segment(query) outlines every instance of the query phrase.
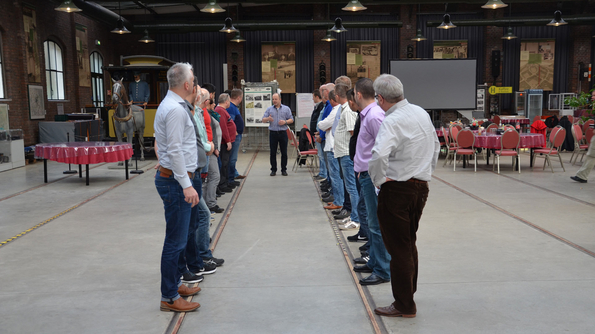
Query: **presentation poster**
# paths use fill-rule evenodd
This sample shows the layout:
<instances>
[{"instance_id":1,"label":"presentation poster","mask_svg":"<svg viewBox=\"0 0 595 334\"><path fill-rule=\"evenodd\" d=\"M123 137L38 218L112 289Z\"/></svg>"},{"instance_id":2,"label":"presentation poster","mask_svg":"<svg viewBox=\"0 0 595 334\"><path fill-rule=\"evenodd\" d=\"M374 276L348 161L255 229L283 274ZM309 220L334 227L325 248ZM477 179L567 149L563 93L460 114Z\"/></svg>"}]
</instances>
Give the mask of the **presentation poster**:
<instances>
[{"instance_id":1,"label":"presentation poster","mask_svg":"<svg viewBox=\"0 0 595 334\"><path fill-rule=\"evenodd\" d=\"M268 127L269 123L263 123L262 119L267 108L272 105L272 87L244 87L245 124L248 127Z\"/></svg>"},{"instance_id":2,"label":"presentation poster","mask_svg":"<svg viewBox=\"0 0 595 334\"><path fill-rule=\"evenodd\" d=\"M279 87L283 93L296 93L296 65L295 42L262 42L261 46L262 60L262 75L261 82L270 82L275 80L279 83Z\"/></svg>"},{"instance_id":3,"label":"presentation poster","mask_svg":"<svg viewBox=\"0 0 595 334\"><path fill-rule=\"evenodd\" d=\"M520 59L519 91L523 91L527 89L541 89L545 91L549 91L553 90L554 78L554 66L555 44L555 40L521 40Z\"/></svg>"},{"instance_id":4,"label":"presentation poster","mask_svg":"<svg viewBox=\"0 0 595 334\"><path fill-rule=\"evenodd\" d=\"M468 44L466 40L458 40L456 41L434 41L433 50L433 59L466 59L468 56Z\"/></svg>"},{"instance_id":5,"label":"presentation poster","mask_svg":"<svg viewBox=\"0 0 595 334\"><path fill-rule=\"evenodd\" d=\"M347 41L346 45L347 53L347 59L346 63L347 69L347 75L352 81L354 83L360 78L367 78L374 80L380 75L381 53L381 45L380 41Z\"/></svg>"}]
</instances>

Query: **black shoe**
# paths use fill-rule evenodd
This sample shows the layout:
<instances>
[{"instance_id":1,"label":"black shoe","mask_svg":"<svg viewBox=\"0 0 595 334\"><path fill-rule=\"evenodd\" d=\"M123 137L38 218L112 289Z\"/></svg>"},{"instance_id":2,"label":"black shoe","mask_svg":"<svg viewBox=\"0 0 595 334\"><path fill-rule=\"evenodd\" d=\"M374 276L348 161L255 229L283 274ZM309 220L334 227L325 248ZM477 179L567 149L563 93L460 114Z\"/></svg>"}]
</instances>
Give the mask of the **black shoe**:
<instances>
[{"instance_id":1,"label":"black shoe","mask_svg":"<svg viewBox=\"0 0 595 334\"><path fill-rule=\"evenodd\" d=\"M358 258L355 258L354 261L355 264L366 264L368 262L369 256L367 259L362 257Z\"/></svg>"},{"instance_id":2,"label":"black shoe","mask_svg":"<svg viewBox=\"0 0 595 334\"><path fill-rule=\"evenodd\" d=\"M223 186L219 188L220 191L224 193L229 193L233 192L233 189L230 188L226 186Z\"/></svg>"},{"instance_id":3,"label":"black shoe","mask_svg":"<svg viewBox=\"0 0 595 334\"><path fill-rule=\"evenodd\" d=\"M333 210L330 212L334 215L336 215L340 213L343 209L336 209L338 210Z\"/></svg>"},{"instance_id":4,"label":"black shoe","mask_svg":"<svg viewBox=\"0 0 595 334\"><path fill-rule=\"evenodd\" d=\"M241 182L239 181L232 181L231 183L236 185L237 186L241 185Z\"/></svg>"},{"instance_id":5,"label":"black shoe","mask_svg":"<svg viewBox=\"0 0 595 334\"><path fill-rule=\"evenodd\" d=\"M221 196L222 195L218 194L217 193L216 198L220 198Z\"/></svg>"},{"instance_id":6,"label":"black shoe","mask_svg":"<svg viewBox=\"0 0 595 334\"><path fill-rule=\"evenodd\" d=\"M321 187L326 187L330 186L330 182L327 180L323 180L325 181L321 181L320 184Z\"/></svg>"},{"instance_id":7,"label":"black shoe","mask_svg":"<svg viewBox=\"0 0 595 334\"><path fill-rule=\"evenodd\" d=\"M237 185L232 183L228 183L226 186L231 189L233 189L237 187Z\"/></svg>"},{"instance_id":8,"label":"black shoe","mask_svg":"<svg viewBox=\"0 0 595 334\"><path fill-rule=\"evenodd\" d=\"M346 218L350 216L350 212L344 209L342 209L340 213L335 215L334 214L334 219L342 219Z\"/></svg>"},{"instance_id":9,"label":"black shoe","mask_svg":"<svg viewBox=\"0 0 595 334\"><path fill-rule=\"evenodd\" d=\"M354 272L368 273L372 273L374 271L366 265L364 264L365 265L357 266L356 266L353 268Z\"/></svg>"},{"instance_id":10,"label":"black shoe","mask_svg":"<svg viewBox=\"0 0 595 334\"><path fill-rule=\"evenodd\" d=\"M571 176L570 178L575 181L579 182L580 183L587 183L588 181L583 179L576 176Z\"/></svg>"},{"instance_id":11,"label":"black shoe","mask_svg":"<svg viewBox=\"0 0 595 334\"><path fill-rule=\"evenodd\" d=\"M330 185L321 185L320 187L321 191L330 191L331 187Z\"/></svg>"},{"instance_id":12,"label":"black shoe","mask_svg":"<svg viewBox=\"0 0 595 334\"><path fill-rule=\"evenodd\" d=\"M322 198L329 197L333 194L330 192L323 192L321 195Z\"/></svg>"},{"instance_id":13,"label":"black shoe","mask_svg":"<svg viewBox=\"0 0 595 334\"><path fill-rule=\"evenodd\" d=\"M185 283L198 283L204 280L204 278L202 274L201 273L197 274L199 275L188 272L186 273L184 273L182 277L182 282Z\"/></svg>"},{"instance_id":14,"label":"black shoe","mask_svg":"<svg viewBox=\"0 0 595 334\"><path fill-rule=\"evenodd\" d=\"M282 171L282 175L284 176L288 176L288 173L286 171Z\"/></svg>"},{"instance_id":15,"label":"black shoe","mask_svg":"<svg viewBox=\"0 0 595 334\"><path fill-rule=\"evenodd\" d=\"M214 264L205 262L204 265L204 267L200 269L199 273L196 273L201 275L212 274L216 272L216 265Z\"/></svg>"},{"instance_id":16,"label":"black shoe","mask_svg":"<svg viewBox=\"0 0 595 334\"><path fill-rule=\"evenodd\" d=\"M334 198L331 194L331 196L323 198L322 197L322 201L326 203L330 203L334 202Z\"/></svg>"},{"instance_id":17,"label":"black shoe","mask_svg":"<svg viewBox=\"0 0 595 334\"><path fill-rule=\"evenodd\" d=\"M270 173L270 176L275 176L276 175L276 171L275 173L274 171Z\"/></svg>"},{"instance_id":18,"label":"black shoe","mask_svg":"<svg viewBox=\"0 0 595 334\"><path fill-rule=\"evenodd\" d=\"M213 257L208 259L204 259L202 260L206 263L204 264L213 264L217 267L223 265L224 261L223 259L218 259Z\"/></svg>"},{"instance_id":19,"label":"black shoe","mask_svg":"<svg viewBox=\"0 0 595 334\"><path fill-rule=\"evenodd\" d=\"M360 252L367 252L369 249L369 242L366 242L365 244L359 247Z\"/></svg>"},{"instance_id":20,"label":"black shoe","mask_svg":"<svg viewBox=\"0 0 595 334\"><path fill-rule=\"evenodd\" d=\"M359 235L359 231L358 233L352 236L348 236L347 239L347 240L351 242L355 242L362 241L360 242L367 241L368 241L368 239L367 237L363 237Z\"/></svg>"},{"instance_id":21,"label":"black shoe","mask_svg":"<svg viewBox=\"0 0 595 334\"><path fill-rule=\"evenodd\" d=\"M372 273L371 275L363 279L360 279L359 283L362 285L375 285L387 282L390 282L390 280L386 280Z\"/></svg>"},{"instance_id":22,"label":"black shoe","mask_svg":"<svg viewBox=\"0 0 595 334\"><path fill-rule=\"evenodd\" d=\"M316 175L315 177L314 175L314 180L318 181L321 180L325 180L327 179L318 175Z\"/></svg>"},{"instance_id":23,"label":"black shoe","mask_svg":"<svg viewBox=\"0 0 595 334\"><path fill-rule=\"evenodd\" d=\"M212 212L219 213L221 213L225 210L221 208L217 205L215 205L215 206L208 209Z\"/></svg>"}]
</instances>

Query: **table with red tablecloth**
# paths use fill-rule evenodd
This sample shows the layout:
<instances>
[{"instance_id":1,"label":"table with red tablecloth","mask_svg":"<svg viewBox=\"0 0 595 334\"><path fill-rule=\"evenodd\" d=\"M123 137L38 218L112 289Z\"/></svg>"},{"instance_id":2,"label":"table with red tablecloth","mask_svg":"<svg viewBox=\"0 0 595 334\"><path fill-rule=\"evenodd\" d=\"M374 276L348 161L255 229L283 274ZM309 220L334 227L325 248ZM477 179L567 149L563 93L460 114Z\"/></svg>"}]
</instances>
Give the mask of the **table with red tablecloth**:
<instances>
[{"instance_id":1,"label":"table with red tablecloth","mask_svg":"<svg viewBox=\"0 0 595 334\"><path fill-rule=\"evenodd\" d=\"M501 139L502 135L489 133L480 135L476 135L475 140L474 146L478 148L483 148L488 149L488 157L487 162L489 166L489 154L490 150L497 149L501 149ZM540 147L545 147L545 139L542 134L528 133L521 133L520 136L519 148L531 148L531 164L532 162L533 148Z\"/></svg>"},{"instance_id":2,"label":"table with red tablecloth","mask_svg":"<svg viewBox=\"0 0 595 334\"><path fill-rule=\"evenodd\" d=\"M47 160L59 162L79 165L79 173L82 178L82 172L81 165L86 165L86 184L89 185L89 164L116 162L125 161L131 158L133 154L133 149L131 143L113 142L69 142L65 143L44 143L35 145L35 157L39 159L44 159L44 182L47 183ZM128 166L125 162L126 179L129 179L128 170Z\"/></svg>"},{"instance_id":3,"label":"table with red tablecloth","mask_svg":"<svg viewBox=\"0 0 595 334\"><path fill-rule=\"evenodd\" d=\"M525 125L530 124L530 119L528 118L515 118L513 117L509 118L505 117L501 117L500 119L500 123L503 124L514 124L519 123L517 124Z\"/></svg>"}]
</instances>

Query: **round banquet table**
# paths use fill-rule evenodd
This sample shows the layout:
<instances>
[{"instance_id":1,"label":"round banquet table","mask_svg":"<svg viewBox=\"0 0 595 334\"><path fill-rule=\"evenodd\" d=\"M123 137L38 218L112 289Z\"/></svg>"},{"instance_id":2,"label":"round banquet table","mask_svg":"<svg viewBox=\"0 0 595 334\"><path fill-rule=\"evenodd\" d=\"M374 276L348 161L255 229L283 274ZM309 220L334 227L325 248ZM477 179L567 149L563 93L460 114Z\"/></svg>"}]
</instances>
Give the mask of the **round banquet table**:
<instances>
[{"instance_id":1,"label":"round banquet table","mask_svg":"<svg viewBox=\"0 0 595 334\"><path fill-rule=\"evenodd\" d=\"M476 135L475 140L474 146L478 148L483 148L488 149L487 163L489 166L489 160L490 150L500 149L501 145L501 135L497 134L486 133L488 134ZM531 166L532 168L533 154L533 148L540 147L545 147L546 143L545 137L541 134L531 133L520 133L520 139L519 148L531 148Z\"/></svg>"},{"instance_id":2,"label":"round banquet table","mask_svg":"<svg viewBox=\"0 0 595 334\"><path fill-rule=\"evenodd\" d=\"M81 165L86 165L86 185L89 185L89 164L116 162L125 161L131 158L133 154L133 149L131 143L115 142L68 142L66 143L44 143L35 145L35 158L44 159L44 182L47 183L47 160L59 162L79 165L79 177L82 177L82 170ZM129 178L127 162L125 163L126 179Z\"/></svg>"}]
</instances>

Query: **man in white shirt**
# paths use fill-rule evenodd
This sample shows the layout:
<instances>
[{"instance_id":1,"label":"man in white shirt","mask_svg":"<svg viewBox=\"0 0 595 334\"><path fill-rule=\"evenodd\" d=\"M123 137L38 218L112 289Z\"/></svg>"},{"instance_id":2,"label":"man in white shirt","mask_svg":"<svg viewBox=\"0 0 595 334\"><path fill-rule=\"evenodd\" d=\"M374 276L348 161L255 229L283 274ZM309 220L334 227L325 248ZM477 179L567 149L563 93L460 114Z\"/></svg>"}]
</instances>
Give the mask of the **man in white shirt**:
<instances>
[{"instance_id":1,"label":"man in white shirt","mask_svg":"<svg viewBox=\"0 0 595 334\"><path fill-rule=\"evenodd\" d=\"M340 175L340 168L338 160L334 156L334 138L332 128L335 118L335 117L341 106L337 101L337 98L333 88L333 90L329 92L329 99L332 109L329 115L318 123L318 126L321 130L326 131L326 137L324 150L326 153L327 161L329 169L328 171L331 182L332 194L335 200L331 203L329 203L323 208L330 210L340 209L343 207L344 197L344 190L343 181Z\"/></svg>"},{"instance_id":2,"label":"man in white shirt","mask_svg":"<svg viewBox=\"0 0 595 334\"><path fill-rule=\"evenodd\" d=\"M187 312L199 308L200 304L193 302L188 302L179 296L190 296L199 292L200 288L190 288L182 284L178 267L178 263L181 253L185 250L188 238L191 209L199 203L199 196L192 183L198 164L197 138L193 123L186 109L185 99L193 93L194 85L194 77L192 67L189 63L176 63L168 70L167 75L169 91L157 109L154 125L156 145L158 149L159 166L155 178L155 185L164 205L166 224L166 232L161 261L161 291L162 295L160 308L164 311L172 311Z\"/></svg>"},{"instance_id":3,"label":"man in white shirt","mask_svg":"<svg viewBox=\"0 0 595 334\"><path fill-rule=\"evenodd\" d=\"M384 244L391 257L390 265L392 290L395 301L389 306L376 308L375 313L383 316L415 318L417 311L413 296L417 288L418 264L418 255L416 245L416 234L421 216L429 193L428 183L435 168L440 148L440 144L428 113L420 107L409 103L404 97L403 86L399 79L391 75L385 74L378 77L374 83L378 104L385 112L385 118L380 127L369 163L369 173L375 186L380 188L378 199L378 218Z\"/></svg>"}]
</instances>

